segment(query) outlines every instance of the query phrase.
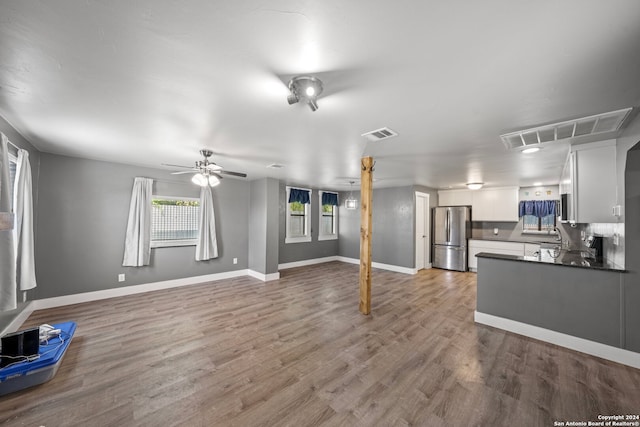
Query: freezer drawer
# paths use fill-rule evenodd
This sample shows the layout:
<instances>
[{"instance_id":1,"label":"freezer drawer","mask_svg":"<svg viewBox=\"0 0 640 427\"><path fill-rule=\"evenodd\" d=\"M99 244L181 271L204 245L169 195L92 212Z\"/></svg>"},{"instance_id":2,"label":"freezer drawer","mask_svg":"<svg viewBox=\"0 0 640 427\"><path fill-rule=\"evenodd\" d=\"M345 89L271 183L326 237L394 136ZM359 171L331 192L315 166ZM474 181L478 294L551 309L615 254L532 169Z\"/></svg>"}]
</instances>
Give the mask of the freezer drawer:
<instances>
[{"instance_id":1,"label":"freezer drawer","mask_svg":"<svg viewBox=\"0 0 640 427\"><path fill-rule=\"evenodd\" d=\"M442 246L436 245L434 248L434 258L433 267L451 270L463 271L467 271L467 251L466 247Z\"/></svg>"}]
</instances>

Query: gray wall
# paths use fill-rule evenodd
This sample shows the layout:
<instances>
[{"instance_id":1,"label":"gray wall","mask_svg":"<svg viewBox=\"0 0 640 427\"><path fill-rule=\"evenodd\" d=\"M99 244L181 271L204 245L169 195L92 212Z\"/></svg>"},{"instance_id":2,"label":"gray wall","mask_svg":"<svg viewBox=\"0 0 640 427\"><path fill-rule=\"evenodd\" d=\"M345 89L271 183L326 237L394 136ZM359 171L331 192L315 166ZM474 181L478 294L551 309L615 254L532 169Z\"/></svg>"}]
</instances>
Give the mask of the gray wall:
<instances>
[{"instance_id":1,"label":"gray wall","mask_svg":"<svg viewBox=\"0 0 640 427\"><path fill-rule=\"evenodd\" d=\"M406 186L401 187L374 189L373 193L372 232L372 261L397 266L415 268L415 190L429 194L430 209L438 205L437 190L421 186ZM340 225L339 234L339 256L359 259L360 229L360 210L348 210L341 208L339 216ZM360 192L353 191L353 196L360 201ZM350 192L342 192L341 200L346 199Z\"/></svg>"},{"instance_id":2,"label":"gray wall","mask_svg":"<svg viewBox=\"0 0 640 427\"><path fill-rule=\"evenodd\" d=\"M625 185L626 251L626 266L628 273L624 275L624 287L625 305L624 310L626 331L625 336L625 348L632 351L640 352L640 233L640 141L628 152L626 159Z\"/></svg>"},{"instance_id":3,"label":"gray wall","mask_svg":"<svg viewBox=\"0 0 640 427\"><path fill-rule=\"evenodd\" d=\"M285 244L286 230L286 210L287 206L286 193L286 185L281 183L279 193L279 264L338 255L338 240L332 240L318 241L319 221L319 189L312 189L311 202L311 228L312 242L291 243ZM342 229L341 214L344 209L343 207L338 207L338 228L340 234ZM320 191L329 191L329 189L320 189ZM340 197L340 203L344 200ZM303 189L308 187L301 186Z\"/></svg>"},{"instance_id":4,"label":"gray wall","mask_svg":"<svg viewBox=\"0 0 640 427\"><path fill-rule=\"evenodd\" d=\"M621 312L620 277L623 273L601 270L497 259L485 257L478 257L477 294L477 311L488 314L524 323L621 348Z\"/></svg>"},{"instance_id":5,"label":"gray wall","mask_svg":"<svg viewBox=\"0 0 640 427\"><path fill-rule=\"evenodd\" d=\"M250 182L251 189L249 209L249 240L248 263L249 269L265 274L271 274L278 272L279 248L278 242L279 232L279 181L270 177Z\"/></svg>"},{"instance_id":6,"label":"gray wall","mask_svg":"<svg viewBox=\"0 0 640 427\"><path fill-rule=\"evenodd\" d=\"M38 286L36 290L37 298L53 297L173 279L177 279L247 268L248 240L249 182L229 178L213 190L219 257L213 260L198 262L194 260L195 246L152 249L151 266L137 267L122 267L125 233L133 179L137 176L154 177L154 193L166 195L199 197L199 189L189 182L189 176L171 176L168 171L41 153L40 192L36 254ZM126 282L117 282L118 273L126 273ZM234 257L238 257L238 265L231 263Z\"/></svg>"},{"instance_id":7,"label":"gray wall","mask_svg":"<svg viewBox=\"0 0 640 427\"><path fill-rule=\"evenodd\" d=\"M38 211L38 206L40 158L40 152L34 147L20 134L0 115L0 132L4 133L13 144L29 152L29 158L32 174L32 183L33 201L34 215L37 219ZM19 302L15 310L0 312L0 332L19 315L27 304ZM34 300L35 290L27 291L27 300ZM37 221L34 222L34 231L36 242L38 237L37 230ZM15 154L15 149L9 145L9 151ZM22 302L22 293L19 293L18 300Z\"/></svg>"}]
</instances>

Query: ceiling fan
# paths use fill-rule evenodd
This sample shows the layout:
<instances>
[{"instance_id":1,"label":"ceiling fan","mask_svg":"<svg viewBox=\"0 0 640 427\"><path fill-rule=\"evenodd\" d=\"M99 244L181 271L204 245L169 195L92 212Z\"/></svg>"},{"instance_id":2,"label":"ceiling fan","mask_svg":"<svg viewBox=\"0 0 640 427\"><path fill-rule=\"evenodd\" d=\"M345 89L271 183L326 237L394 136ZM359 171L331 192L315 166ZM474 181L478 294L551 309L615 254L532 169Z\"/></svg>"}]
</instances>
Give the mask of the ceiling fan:
<instances>
[{"instance_id":1,"label":"ceiling fan","mask_svg":"<svg viewBox=\"0 0 640 427\"><path fill-rule=\"evenodd\" d=\"M186 168L189 170L171 172L172 175L193 173L192 182L203 187L208 185L212 187L219 185L222 175L226 175L238 177L246 178L248 174L225 170L214 162L209 160L213 153L211 150L203 149L200 152L204 159L196 161L194 167L169 164L164 164L162 165L182 168Z\"/></svg>"}]
</instances>

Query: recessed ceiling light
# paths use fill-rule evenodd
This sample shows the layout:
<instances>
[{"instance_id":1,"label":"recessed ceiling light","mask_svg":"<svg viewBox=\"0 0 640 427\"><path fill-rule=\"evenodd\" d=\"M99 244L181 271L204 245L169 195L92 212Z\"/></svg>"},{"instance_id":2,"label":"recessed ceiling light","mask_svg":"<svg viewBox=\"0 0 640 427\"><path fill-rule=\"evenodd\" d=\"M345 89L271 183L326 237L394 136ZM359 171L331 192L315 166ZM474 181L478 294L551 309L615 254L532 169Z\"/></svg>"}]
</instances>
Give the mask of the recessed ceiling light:
<instances>
[{"instance_id":1,"label":"recessed ceiling light","mask_svg":"<svg viewBox=\"0 0 640 427\"><path fill-rule=\"evenodd\" d=\"M535 186L542 186L542 183L540 182L536 182L532 184Z\"/></svg>"},{"instance_id":2,"label":"recessed ceiling light","mask_svg":"<svg viewBox=\"0 0 640 427\"><path fill-rule=\"evenodd\" d=\"M541 149L538 147L530 147L528 148L523 150L522 153L525 154L533 153L538 151Z\"/></svg>"},{"instance_id":3,"label":"recessed ceiling light","mask_svg":"<svg viewBox=\"0 0 640 427\"><path fill-rule=\"evenodd\" d=\"M477 190L481 188L482 188L483 184L482 182L475 182L473 183L467 183L466 186L471 190Z\"/></svg>"}]
</instances>

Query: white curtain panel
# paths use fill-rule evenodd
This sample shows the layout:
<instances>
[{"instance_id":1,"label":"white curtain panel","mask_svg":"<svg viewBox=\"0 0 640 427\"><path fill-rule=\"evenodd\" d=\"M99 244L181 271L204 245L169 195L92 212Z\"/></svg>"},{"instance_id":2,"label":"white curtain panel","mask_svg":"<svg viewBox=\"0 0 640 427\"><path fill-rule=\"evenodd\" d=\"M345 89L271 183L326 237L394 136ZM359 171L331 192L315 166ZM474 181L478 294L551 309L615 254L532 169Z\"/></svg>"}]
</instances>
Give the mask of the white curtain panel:
<instances>
[{"instance_id":1,"label":"white curtain panel","mask_svg":"<svg viewBox=\"0 0 640 427\"><path fill-rule=\"evenodd\" d=\"M151 208L151 204L153 180L148 178L136 177L134 183L131 199L125 241L125 248L124 253L123 266L132 266L136 267L149 265L150 261Z\"/></svg>"},{"instance_id":2,"label":"white curtain panel","mask_svg":"<svg viewBox=\"0 0 640 427\"><path fill-rule=\"evenodd\" d=\"M213 199L210 186L201 187L200 200L199 230L195 257L196 261L200 261L212 259L218 257L217 241L215 227L215 215L213 205Z\"/></svg>"},{"instance_id":3,"label":"white curtain panel","mask_svg":"<svg viewBox=\"0 0 640 427\"><path fill-rule=\"evenodd\" d=\"M18 154L16 173L14 187L14 193L13 204L15 216L14 233L14 245L16 260L16 272L17 282L19 290L24 291L37 287L35 271L34 242L34 236L33 225L34 217L32 197L32 177L29 159L29 153L25 150L19 149Z\"/></svg>"},{"instance_id":4,"label":"white curtain panel","mask_svg":"<svg viewBox=\"0 0 640 427\"><path fill-rule=\"evenodd\" d=\"M0 229L0 311L12 310L17 308L16 266L13 239L13 229L8 227L5 229ZM8 149L8 140L4 134L2 134L0 150L0 214L7 218L12 212L12 203L10 189Z\"/></svg>"}]
</instances>

